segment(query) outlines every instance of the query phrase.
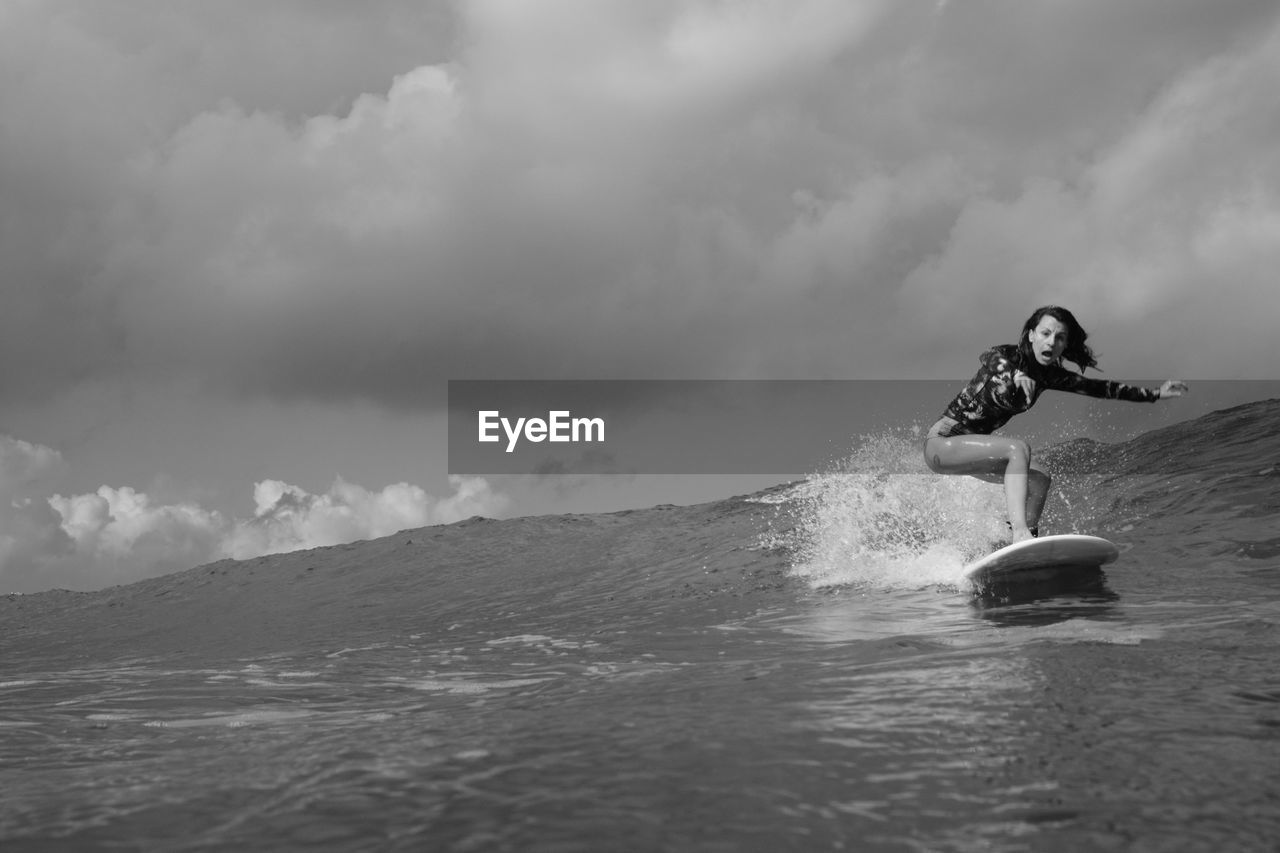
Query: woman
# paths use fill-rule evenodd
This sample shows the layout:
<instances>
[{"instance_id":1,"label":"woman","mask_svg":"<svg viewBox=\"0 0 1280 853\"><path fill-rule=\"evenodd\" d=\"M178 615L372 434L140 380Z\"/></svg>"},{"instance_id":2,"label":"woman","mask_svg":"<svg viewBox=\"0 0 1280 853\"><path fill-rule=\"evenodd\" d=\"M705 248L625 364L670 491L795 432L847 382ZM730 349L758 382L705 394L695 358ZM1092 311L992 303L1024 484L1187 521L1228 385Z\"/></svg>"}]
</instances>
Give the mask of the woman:
<instances>
[{"instance_id":1,"label":"woman","mask_svg":"<svg viewBox=\"0 0 1280 853\"><path fill-rule=\"evenodd\" d=\"M1030 447L1024 440L991 435L1018 413L1028 411L1045 389L1140 402L1150 402L1187 393L1187 383L1177 380L1165 381L1158 390L1083 377L1083 371L1098 364L1086 341L1088 336L1071 312L1058 306L1045 306L1035 311L1025 323L1018 344L996 346L981 355L982 369L949 405L940 419L930 428L923 445L926 464L936 473L970 475L988 482L1003 483L1013 542L1034 537L1051 483L1050 475L1031 465ZM1082 372L1075 373L1061 366L1064 360L1073 362Z\"/></svg>"}]
</instances>

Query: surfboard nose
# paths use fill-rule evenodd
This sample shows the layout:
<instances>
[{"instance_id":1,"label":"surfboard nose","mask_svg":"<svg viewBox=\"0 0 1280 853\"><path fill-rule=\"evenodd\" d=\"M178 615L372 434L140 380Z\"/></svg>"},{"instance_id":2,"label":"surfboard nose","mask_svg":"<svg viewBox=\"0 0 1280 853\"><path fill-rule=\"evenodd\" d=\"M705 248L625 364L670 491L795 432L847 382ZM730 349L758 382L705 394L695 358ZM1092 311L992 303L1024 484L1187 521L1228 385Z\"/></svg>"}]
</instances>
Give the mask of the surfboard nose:
<instances>
[{"instance_id":1,"label":"surfboard nose","mask_svg":"<svg viewBox=\"0 0 1280 853\"><path fill-rule=\"evenodd\" d=\"M1046 572L1065 572L1082 569L1093 569L1113 562L1119 557L1119 549L1115 544L1101 537L1077 534L1063 534L1034 538L1005 546L965 567L962 574L965 578L978 583L988 583L992 581L1015 582L1024 576L1029 579L1033 572L1042 579Z\"/></svg>"}]
</instances>

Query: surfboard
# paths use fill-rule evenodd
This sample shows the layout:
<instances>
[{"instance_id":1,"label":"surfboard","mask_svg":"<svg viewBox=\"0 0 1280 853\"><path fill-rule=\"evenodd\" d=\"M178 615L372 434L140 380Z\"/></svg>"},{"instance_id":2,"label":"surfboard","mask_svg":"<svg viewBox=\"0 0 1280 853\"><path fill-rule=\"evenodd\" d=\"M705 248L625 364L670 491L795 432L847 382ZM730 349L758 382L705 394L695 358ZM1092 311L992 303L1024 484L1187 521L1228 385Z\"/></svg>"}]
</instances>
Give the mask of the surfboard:
<instances>
[{"instance_id":1,"label":"surfboard","mask_svg":"<svg viewBox=\"0 0 1280 853\"><path fill-rule=\"evenodd\" d=\"M1006 546L964 567L963 576L979 585L1027 581L1039 581L1075 570L1094 570L1117 559L1119 551L1116 545L1102 537L1074 534L1067 534L1035 538Z\"/></svg>"}]
</instances>

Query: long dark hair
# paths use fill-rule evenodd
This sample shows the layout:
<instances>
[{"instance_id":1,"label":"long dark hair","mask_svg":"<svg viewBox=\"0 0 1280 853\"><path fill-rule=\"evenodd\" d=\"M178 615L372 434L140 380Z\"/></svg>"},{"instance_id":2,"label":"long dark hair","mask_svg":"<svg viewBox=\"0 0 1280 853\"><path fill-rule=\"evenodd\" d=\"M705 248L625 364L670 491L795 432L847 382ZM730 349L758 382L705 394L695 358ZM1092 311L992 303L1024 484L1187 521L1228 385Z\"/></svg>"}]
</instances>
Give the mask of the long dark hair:
<instances>
[{"instance_id":1,"label":"long dark hair","mask_svg":"<svg viewBox=\"0 0 1280 853\"><path fill-rule=\"evenodd\" d=\"M1050 316L1062 323L1067 328L1067 342L1062 355L1062 359L1072 361L1080 368L1082 373L1089 368L1097 368L1097 360L1087 342L1088 335L1070 311L1060 306L1048 305L1037 309L1025 323L1021 333L1018 349L1021 360L1024 365L1037 364L1028 337L1028 332L1036 328L1044 316Z\"/></svg>"}]
</instances>

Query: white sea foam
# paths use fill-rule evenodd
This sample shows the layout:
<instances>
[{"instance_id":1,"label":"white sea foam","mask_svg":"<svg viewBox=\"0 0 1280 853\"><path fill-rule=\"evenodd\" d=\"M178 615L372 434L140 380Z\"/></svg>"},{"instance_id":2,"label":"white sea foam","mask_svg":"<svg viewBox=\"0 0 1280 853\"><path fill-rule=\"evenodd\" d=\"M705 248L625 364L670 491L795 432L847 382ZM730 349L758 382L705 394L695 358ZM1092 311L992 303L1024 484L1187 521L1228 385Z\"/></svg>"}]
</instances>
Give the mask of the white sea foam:
<instances>
[{"instance_id":1,"label":"white sea foam","mask_svg":"<svg viewBox=\"0 0 1280 853\"><path fill-rule=\"evenodd\" d=\"M867 435L853 453L831 470L814 475L794 494L802 509L797 531L795 573L808 579L813 586L859 585L895 589L960 584L962 565L988 550L1003 532L1003 495L999 486L964 477L939 476L927 470L920 455L919 439L900 434Z\"/></svg>"},{"instance_id":2,"label":"white sea foam","mask_svg":"<svg viewBox=\"0 0 1280 853\"><path fill-rule=\"evenodd\" d=\"M423 691L435 691L456 694L479 694L497 690L537 685L547 680L542 678L523 678L491 680L469 680L465 677L450 677L448 678L434 678L410 680L404 682L406 686Z\"/></svg>"},{"instance_id":3,"label":"white sea foam","mask_svg":"<svg viewBox=\"0 0 1280 853\"><path fill-rule=\"evenodd\" d=\"M269 724L295 721L312 716L312 711L288 711L258 710L227 714L207 714L199 717L145 721L142 726L154 728L178 728L218 727L239 728L259 724Z\"/></svg>"}]
</instances>

